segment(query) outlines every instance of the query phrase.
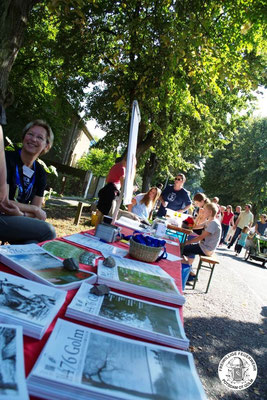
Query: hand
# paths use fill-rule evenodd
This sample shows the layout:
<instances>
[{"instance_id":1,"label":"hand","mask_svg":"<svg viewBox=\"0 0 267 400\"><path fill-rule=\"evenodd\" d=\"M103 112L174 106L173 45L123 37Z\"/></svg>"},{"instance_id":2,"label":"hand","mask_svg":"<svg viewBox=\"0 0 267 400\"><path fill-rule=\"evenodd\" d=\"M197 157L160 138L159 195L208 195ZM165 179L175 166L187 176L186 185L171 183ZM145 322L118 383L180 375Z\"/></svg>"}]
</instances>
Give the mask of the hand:
<instances>
[{"instance_id":1,"label":"hand","mask_svg":"<svg viewBox=\"0 0 267 400\"><path fill-rule=\"evenodd\" d=\"M47 216L46 215L45 211L38 207L34 207L30 212L32 212L34 215L34 217L40 220L41 220L45 221Z\"/></svg>"},{"instance_id":2,"label":"hand","mask_svg":"<svg viewBox=\"0 0 267 400\"><path fill-rule=\"evenodd\" d=\"M5 214L15 216L23 216L23 214L15 204L9 201L7 197L0 200L0 211L4 213Z\"/></svg>"},{"instance_id":3,"label":"hand","mask_svg":"<svg viewBox=\"0 0 267 400\"><path fill-rule=\"evenodd\" d=\"M165 209L166 208L168 204L168 202L164 201L163 200L162 205Z\"/></svg>"}]
</instances>

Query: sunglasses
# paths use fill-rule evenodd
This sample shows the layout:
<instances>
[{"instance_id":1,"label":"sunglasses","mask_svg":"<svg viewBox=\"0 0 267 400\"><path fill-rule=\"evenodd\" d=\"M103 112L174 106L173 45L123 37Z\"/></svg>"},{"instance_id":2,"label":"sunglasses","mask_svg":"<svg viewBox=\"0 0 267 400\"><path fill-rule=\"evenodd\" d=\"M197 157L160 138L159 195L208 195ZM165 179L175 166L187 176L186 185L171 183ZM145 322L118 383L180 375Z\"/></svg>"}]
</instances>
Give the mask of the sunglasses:
<instances>
[{"instance_id":1,"label":"sunglasses","mask_svg":"<svg viewBox=\"0 0 267 400\"><path fill-rule=\"evenodd\" d=\"M183 181L183 178L175 178L175 181Z\"/></svg>"}]
</instances>

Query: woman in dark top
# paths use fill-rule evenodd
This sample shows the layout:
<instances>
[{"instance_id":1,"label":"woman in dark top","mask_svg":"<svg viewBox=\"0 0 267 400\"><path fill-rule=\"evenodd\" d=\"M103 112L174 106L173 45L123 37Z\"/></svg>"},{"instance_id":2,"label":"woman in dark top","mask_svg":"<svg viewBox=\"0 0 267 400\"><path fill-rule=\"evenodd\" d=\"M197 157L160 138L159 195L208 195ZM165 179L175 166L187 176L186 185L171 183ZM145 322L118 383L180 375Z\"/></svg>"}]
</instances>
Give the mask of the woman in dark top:
<instances>
[{"instance_id":1,"label":"woman in dark top","mask_svg":"<svg viewBox=\"0 0 267 400\"><path fill-rule=\"evenodd\" d=\"M53 133L49 125L41 120L35 120L26 125L22 133L23 145L20 150L13 152L6 152L7 178L7 186L9 193L10 202L17 206L23 216L0 215L0 238L11 243L36 243L55 238L55 230L51 225L45 222L46 214L42 209L43 196L46 184L46 173L42 166L36 161L39 156L49 151L53 143Z\"/></svg>"}]
</instances>

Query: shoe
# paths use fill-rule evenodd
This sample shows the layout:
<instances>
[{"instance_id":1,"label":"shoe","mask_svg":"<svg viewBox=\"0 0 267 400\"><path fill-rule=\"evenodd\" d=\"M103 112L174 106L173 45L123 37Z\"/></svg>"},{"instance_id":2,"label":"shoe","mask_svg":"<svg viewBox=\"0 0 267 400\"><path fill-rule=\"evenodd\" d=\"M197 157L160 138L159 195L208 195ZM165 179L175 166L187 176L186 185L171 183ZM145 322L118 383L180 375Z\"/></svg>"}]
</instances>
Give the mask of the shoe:
<instances>
[{"instance_id":1,"label":"shoe","mask_svg":"<svg viewBox=\"0 0 267 400\"><path fill-rule=\"evenodd\" d=\"M194 275L189 275L187 281L187 282L191 282L195 280L196 278L196 276Z\"/></svg>"},{"instance_id":2,"label":"shoe","mask_svg":"<svg viewBox=\"0 0 267 400\"><path fill-rule=\"evenodd\" d=\"M231 247L232 246L228 245L227 248L230 249Z\"/></svg>"},{"instance_id":3,"label":"shoe","mask_svg":"<svg viewBox=\"0 0 267 400\"><path fill-rule=\"evenodd\" d=\"M188 282L187 280L186 285L186 286L190 286L193 287L193 283L192 282Z\"/></svg>"}]
</instances>

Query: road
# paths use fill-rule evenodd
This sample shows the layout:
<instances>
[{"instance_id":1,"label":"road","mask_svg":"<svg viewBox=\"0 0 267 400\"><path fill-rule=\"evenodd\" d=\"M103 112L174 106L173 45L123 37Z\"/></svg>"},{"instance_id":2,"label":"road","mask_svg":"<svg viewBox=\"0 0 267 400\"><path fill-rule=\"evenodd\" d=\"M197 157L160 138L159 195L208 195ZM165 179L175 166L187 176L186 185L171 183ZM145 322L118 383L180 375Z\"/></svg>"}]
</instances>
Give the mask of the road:
<instances>
[{"instance_id":1,"label":"road","mask_svg":"<svg viewBox=\"0 0 267 400\"><path fill-rule=\"evenodd\" d=\"M267 269L261 267L260 263L255 261L251 262L244 261L241 256L235 257L233 250L223 247L218 249L216 253L220 263L216 266L208 294L204 293L209 275L209 271L201 270L198 282L194 291L190 288L186 289L186 302L184 308L185 331L190 340L191 350L194 356L198 372L209 400L223 399L228 400L242 399L257 400L267 400L267 382L266 378L267 364L266 350L267 346ZM220 361L226 354L236 350L241 350L248 353L255 359L258 369L258 374L254 384L247 389L239 391L230 390L222 384L218 377L218 365Z\"/></svg>"}]
</instances>

